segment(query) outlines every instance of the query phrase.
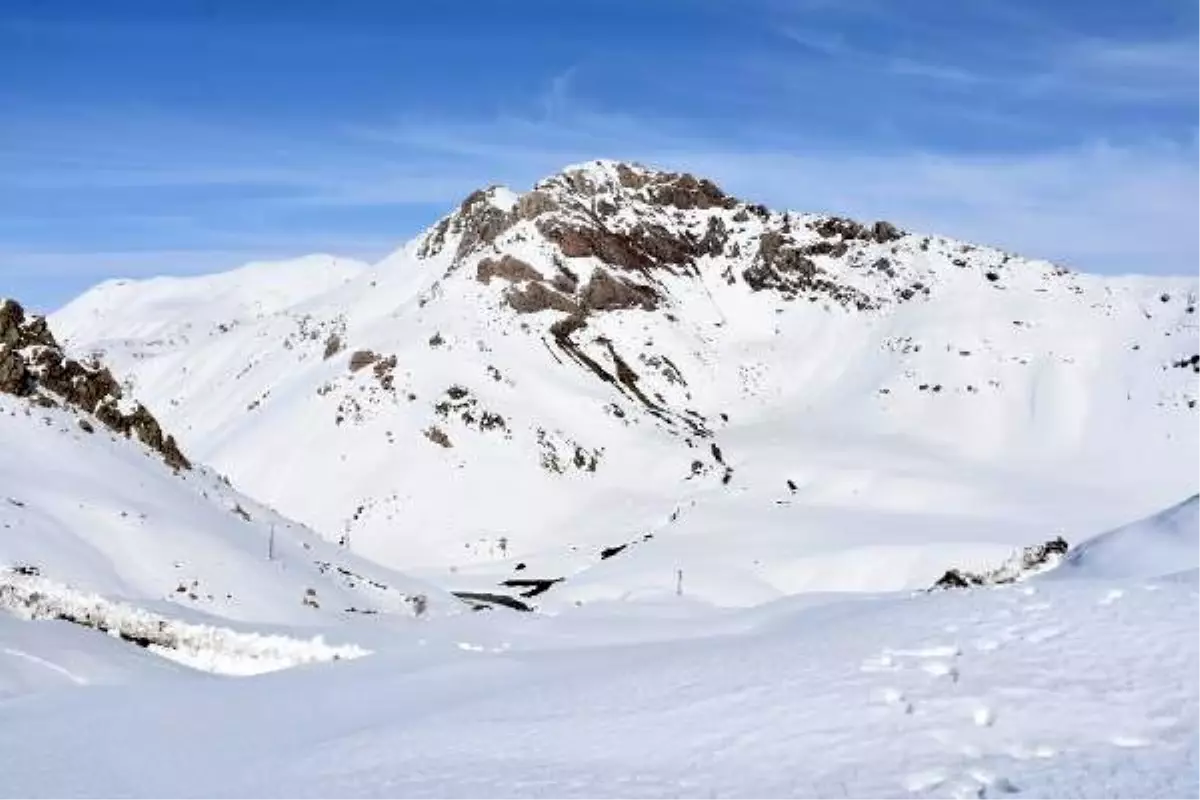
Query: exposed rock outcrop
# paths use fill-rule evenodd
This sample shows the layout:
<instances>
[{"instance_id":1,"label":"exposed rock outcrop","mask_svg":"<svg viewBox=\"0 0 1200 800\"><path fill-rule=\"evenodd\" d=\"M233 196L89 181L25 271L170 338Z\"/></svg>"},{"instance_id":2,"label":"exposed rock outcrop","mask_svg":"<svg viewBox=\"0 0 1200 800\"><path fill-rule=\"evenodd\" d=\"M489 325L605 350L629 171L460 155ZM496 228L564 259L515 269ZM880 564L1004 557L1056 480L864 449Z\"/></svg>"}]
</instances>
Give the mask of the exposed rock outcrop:
<instances>
[{"instance_id":1,"label":"exposed rock outcrop","mask_svg":"<svg viewBox=\"0 0 1200 800\"><path fill-rule=\"evenodd\" d=\"M548 310L562 311L570 314L578 312L579 306L575 301L566 295L539 282L531 282L522 288L510 287L505 293L505 300L512 309L518 313L525 314Z\"/></svg>"},{"instance_id":2,"label":"exposed rock outcrop","mask_svg":"<svg viewBox=\"0 0 1200 800\"><path fill-rule=\"evenodd\" d=\"M485 258L481 260L477 266L476 278L480 283L489 284L494 276L513 283L528 281L540 281L543 277L540 272L524 261L509 255L504 255L499 259Z\"/></svg>"},{"instance_id":3,"label":"exposed rock outcrop","mask_svg":"<svg viewBox=\"0 0 1200 800\"><path fill-rule=\"evenodd\" d=\"M657 293L650 287L635 284L628 281L615 278L603 269L597 269L581 293L581 303L585 309L597 311L638 308L645 310L652 310L657 307L659 300Z\"/></svg>"},{"instance_id":4,"label":"exposed rock outcrop","mask_svg":"<svg viewBox=\"0 0 1200 800\"><path fill-rule=\"evenodd\" d=\"M1031 575L1051 569L1058 564L1067 553L1069 547L1067 542L1060 536L1041 544L1027 547L995 569L980 573L954 568L948 570L933 585L930 590L937 590L967 588L974 586L997 585L1013 583Z\"/></svg>"},{"instance_id":5,"label":"exposed rock outcrop","mask_svg":"<svg viewBox=\"0 0 1200 800\"><path fill-rule=\"evenodd\" d=\"M26 398L42 406L66 406L93 416L108 428L128 436L133 436L160 455L174 469L189 469L191 465L179 449L173 437L164 433L158 422L142 404L136 403L131 411L123 411L120 406L123 390L108 369L96 363L86 364L66 356L50 331L44 317L27 316L22 306L13 300L0 300L0 392Z\"/></svg>"}]
</instances>

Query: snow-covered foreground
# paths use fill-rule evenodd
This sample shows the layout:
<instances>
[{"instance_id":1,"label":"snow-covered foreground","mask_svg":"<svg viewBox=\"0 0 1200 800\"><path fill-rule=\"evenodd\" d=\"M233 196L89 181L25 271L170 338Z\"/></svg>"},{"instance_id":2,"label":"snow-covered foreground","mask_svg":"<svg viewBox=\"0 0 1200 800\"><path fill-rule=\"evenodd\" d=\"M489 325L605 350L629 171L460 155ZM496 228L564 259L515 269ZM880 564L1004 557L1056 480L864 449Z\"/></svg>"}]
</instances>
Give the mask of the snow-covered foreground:
<instances>
[{"instance_id":1,"label":"snow-covered foreground","mask_svg":"<svg viewBox=\"0 0 1200 800\"><path fill-rule=\"evenodd\" d=\"M17 646L0 649L1 684L12 693L12 675L41 671L40 692L0 702L0 792L6 795L578 796L1194 796L1197 792L1197 582L1195 571L1161 579L1045 580L992 590L817 601L795 598L748 611L700 613L686 606L625 606L620 614L591 607L558 617L476 615L436 621L369 658L239 680L177 672L115 649L107 638L52 623L0 623L7 643L14 625L25 629ZM82 684L115 682L113 671L128 685L100 689Z\"/></svg>"}]
</instances>

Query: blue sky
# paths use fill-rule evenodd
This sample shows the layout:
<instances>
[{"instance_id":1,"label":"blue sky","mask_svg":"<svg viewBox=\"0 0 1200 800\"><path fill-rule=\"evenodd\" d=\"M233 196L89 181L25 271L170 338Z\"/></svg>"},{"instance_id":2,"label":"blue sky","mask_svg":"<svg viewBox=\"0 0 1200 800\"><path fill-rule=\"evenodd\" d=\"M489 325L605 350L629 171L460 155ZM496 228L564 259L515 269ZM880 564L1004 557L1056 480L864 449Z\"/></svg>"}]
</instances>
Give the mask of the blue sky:
<instances>
[{"instance_id":1,"label":"blue sky","mask_svg":"<svg viewBox=\"0 0 1200 800\"><path fill-rule=\"evenodd\" d=\"M375 259L432 222L474 188L498 182L520 189L567 164L597 157L630 159L705 174L742 197L792 209L846 213L998 245L1096 272L1197 272L1197 4L1192 0L904 0L647 0L423 3L304 0L0 0L0 291L47 310L106 277L200 273L252 260L322 251Z\"/></svg>"}]
</instances>

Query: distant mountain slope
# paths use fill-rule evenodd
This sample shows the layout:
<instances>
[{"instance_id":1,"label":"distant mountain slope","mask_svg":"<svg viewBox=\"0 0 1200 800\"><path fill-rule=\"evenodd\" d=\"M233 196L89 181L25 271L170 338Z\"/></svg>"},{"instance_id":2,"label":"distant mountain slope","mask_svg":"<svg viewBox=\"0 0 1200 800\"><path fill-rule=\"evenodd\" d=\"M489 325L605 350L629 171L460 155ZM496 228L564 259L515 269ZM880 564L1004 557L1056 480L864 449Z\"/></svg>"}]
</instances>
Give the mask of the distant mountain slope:
<instances>
[{"instance_id":1,"label":"distant mountain slope","mask_svg":"<svg viewBox=\"0 0 1200 800\"><path fill-rule=\"evenodd\" d=\"M26 317L18 303L0 299L0 611L10 610L46 589L33 585L43 580L56 591L93 593L177 618L317 626L359 617L361 611L413 617L415 597L423 594L429 614L466 608L431 587L338 550L300 525L241 494L210 469L190 462L144 407L124 395L103 365L78 363L65 356L40 317Z\"/></svg>"},{"instance_id":2,"label":"distant mountain slope","mask_svg":"<svg viewBox=\"0 0 1200 800\"><path fill-rule=\"evenodd\" d=\"M590 162L549 177L523 195L498 187L474 193L438 224L377 265L350 276L310 262L288 273L296 301L257 305L271 288L245 271L173 282L168 303L158 281L100 285L53 316L52 325L76 353L101 353L197 458L226 472L238 487L372 558L465 584L572 576L551 594L582 599L680 591L727 603L751 602L802 589L892 588L928 583L950 562L989 561L1012 546L1107 527L1196 492L1197 280L1090 276L994 249L835 217L777 212L727 196L707 180L612 162Z\"/></svg>"}]
</instances>

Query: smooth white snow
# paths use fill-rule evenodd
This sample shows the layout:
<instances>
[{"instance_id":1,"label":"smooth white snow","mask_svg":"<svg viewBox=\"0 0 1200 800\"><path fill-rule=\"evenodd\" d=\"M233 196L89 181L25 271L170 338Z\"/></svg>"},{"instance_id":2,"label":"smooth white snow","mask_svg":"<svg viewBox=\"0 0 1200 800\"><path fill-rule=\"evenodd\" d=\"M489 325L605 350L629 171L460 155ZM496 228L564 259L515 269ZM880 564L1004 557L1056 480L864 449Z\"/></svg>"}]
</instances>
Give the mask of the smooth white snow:
<instances>
[{"instance_id":1,"label":"smooth white snow","mask_svg":"<svg viewBox=\"0 0 1200 800\"><path fill-rule=\"evenodd\" d=\"M681 604L674 619L628 603L608 618L581 609L558 617L473 615L431 622L419 638L398 638L368 658L243 679L141 679L149 664L126 663L127 684L99 692L47 671L41 690L0 704L0 795L574 797L1017 796L1042 797L1193 797L1197 792L1197 582L1189 581L1045 581L1032 598L1015 587L806 604L788 600L732 615ZM857 666L885 654L894 667L887 671L861 671ZM0 655L0 676L33 666ZM1118 604L1096 602L1118 585L1127 592ZM1050 625L1064 631L1050 643L1035 636ZM611 624L618 622L637 634L613 640ZM51 634L55 623L18 623ZM70 664L82 679L93 673Z\"/></svg>"}]
</instances>

